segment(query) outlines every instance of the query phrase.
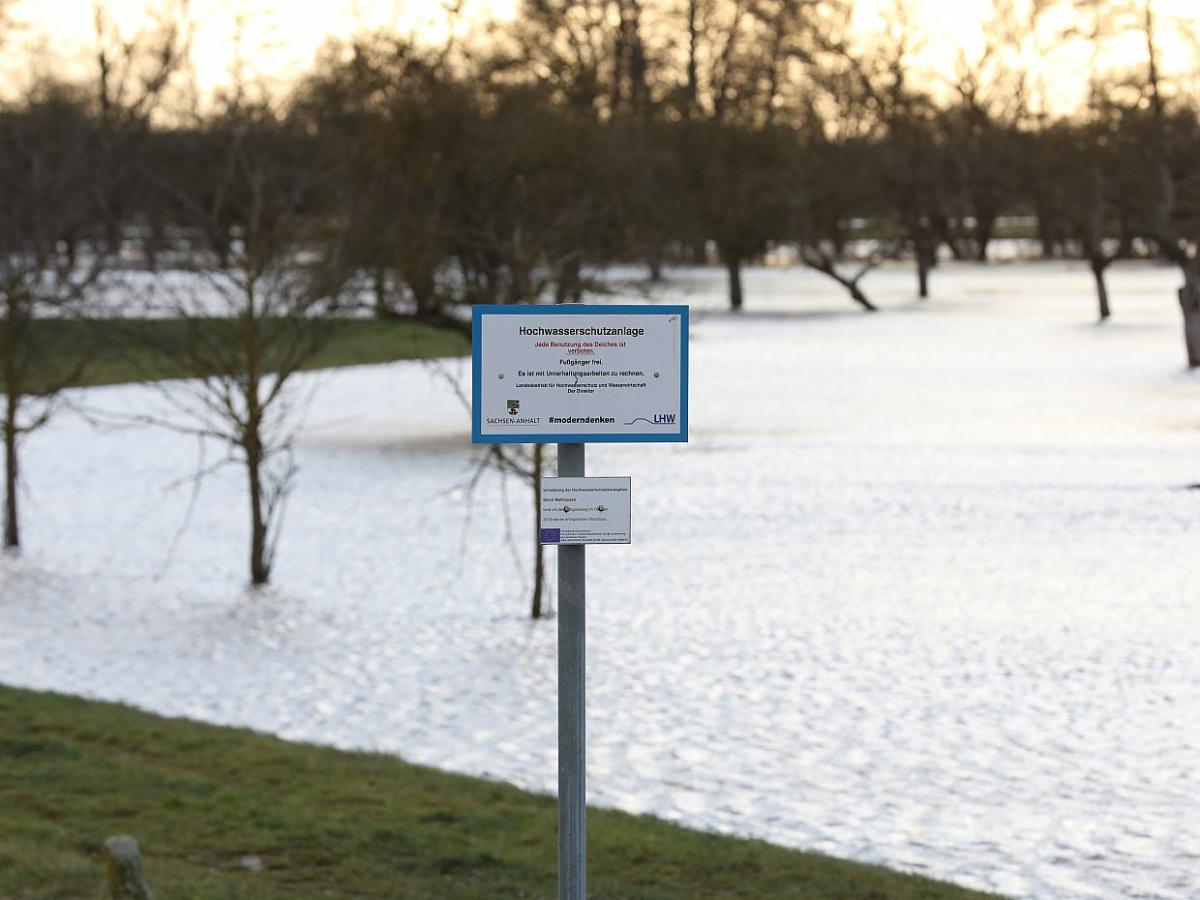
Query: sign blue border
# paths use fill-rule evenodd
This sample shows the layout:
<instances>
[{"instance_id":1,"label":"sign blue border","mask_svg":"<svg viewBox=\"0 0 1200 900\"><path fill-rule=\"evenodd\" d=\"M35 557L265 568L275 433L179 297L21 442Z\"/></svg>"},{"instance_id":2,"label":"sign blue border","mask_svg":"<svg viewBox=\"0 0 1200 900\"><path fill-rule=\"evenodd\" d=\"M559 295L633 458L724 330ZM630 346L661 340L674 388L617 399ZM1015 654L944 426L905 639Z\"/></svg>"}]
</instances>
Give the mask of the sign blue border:
<instances>
[{"instance_id":1,"label":"sign blue border","mask_svg":"<svg viewBox=\"0 0 1200 900\"><path fill-rule=\"evenodd\" d=\"M689 315L691 309L685 305L615 305L593 304L539 305L522 304L518 305L473 305L472 310L472 443L593 443L688 442ZM481 427L482 317L487 315L681 315L680 427L677 434L649 433L601 434L582 433L556 434L548 433L483 435Z\"/></svg>"}]
</instances>

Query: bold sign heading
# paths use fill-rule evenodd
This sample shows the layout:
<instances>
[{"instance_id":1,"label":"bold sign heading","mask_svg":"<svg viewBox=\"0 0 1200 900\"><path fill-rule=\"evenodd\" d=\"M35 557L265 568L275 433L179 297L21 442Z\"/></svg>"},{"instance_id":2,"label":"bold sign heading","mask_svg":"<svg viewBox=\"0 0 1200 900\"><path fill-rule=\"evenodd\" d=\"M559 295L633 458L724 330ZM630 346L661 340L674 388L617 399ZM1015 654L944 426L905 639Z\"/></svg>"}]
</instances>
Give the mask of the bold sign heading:
<instances>
[{"instance_id":1,"label":"bold sign heading","mask_svg":"<svg viewBox=\"0 0 1200 900\"><path fill-rule=\"evenodd\" d=\"M687 441L688 306L510 305L473 307L473 441L477 443L550 443Z\"/></svg>"}]
</instances>

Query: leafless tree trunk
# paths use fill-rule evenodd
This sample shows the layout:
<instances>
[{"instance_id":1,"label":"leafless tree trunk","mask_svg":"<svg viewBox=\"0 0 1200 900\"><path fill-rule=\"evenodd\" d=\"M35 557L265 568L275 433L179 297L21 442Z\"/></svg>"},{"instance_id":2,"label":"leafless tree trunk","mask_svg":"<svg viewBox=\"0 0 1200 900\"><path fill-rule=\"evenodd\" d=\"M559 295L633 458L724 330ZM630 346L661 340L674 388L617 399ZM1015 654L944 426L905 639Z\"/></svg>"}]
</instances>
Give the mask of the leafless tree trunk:
<instances>
[{"instance_id":1,"label":"leafless tree trunk","mask_svg":"<svg viewBox=\"0 0 1200 900\"><path fill-rule=\"evenodd\" d=\"M690 119L698 113L699 94L698 75L698 61L700 37L700 27L699 0L687 0L686 16L687 20L687 52L685 92L686 99L685 106L685 116Z\"/></svg>"},{"instance_id":2,"label":"leafless tree trunk","mask_svg":"<svg viewBox=\"0 0 1200 900\"><path fill-rule=\"evenodd\" d=\"M251 582L255 586L268 583L272 563L268 558L268 524L264 502L263 479L263 460L262 409L260 400L261 368L261 349L258 339L254 290L252 285L248 291L248 302L242 325L247 388L246 392L246 414L242 440L247 471L251 519L251 539L250 560Z\"/></svg>"},{"instance_id":3,"label":"leafless tree trunk","mask_svg":"<svg viewBox=\"0 0 1200 900\"><path fill-rule=\"evenodd\" d=\"M743 259L735 253L722 253L728 275L729 283L730 309L736 312L743 308L743 293L741 273Z\"/></svg>"},{"instance_id":4,"label":"leafless tree trunk","mask_svg":"<svg viewBox=\"0 0 1200 900\"><path fill-rule=\"evenodd\" d=\"M975 230L976 243L977 247L976 262L987 262L989 257L989 248L992 241L998 214L989 212L979 214Z\"/></svg>"},{"instance_id":5,"label":"leafless tree trunk","mask_svg":"<svg viewBox=\"0 0 1200 900\"><path fill-rule=\"evenodd\" d=\"M17 361L21 343L19 333L21 325L17 312L17 304L9 300L4 321L4 370L6 394L6 404L4 426L5 459L6 463L4 533L4 546L7 550L19 547L18 504L17 496L18 478L17 438L18 434L18 407L22 397L21 374Z\"/></svg>"},{"instance_id":6,"label":"leafless tree trunk","mask_svg":"<svg viewBox=\"0 0 1200 900\"><path fill-rule=\"evenodd\" d=\"M17 494L18 482L18 460L16 444L17 438L17 402L20 398L10 395L6 409L4 435L6 468L5 487L4 544L5 549L16 549L20 544Z\"/></svg>"},{"instance_id":7,"label":"leafless tree trunk","mask_svg":"<svg viewBox=\"0 0 1200 900\"><path fill-rule=\"evenodd\" d=\"M246 455L251 511L251 542L250 561L251 583L257 586L268 582L271 569L270 562L267 557L267 525L264 513L261 465L261 457L255 448L248 446Z\"/></svg>"},{"instance_id":8,"label":"leafless tree trunk","mask_svg":"<svg viewBox=\"0 0 1200 900\"><path fill-rule=\"evenodd\" d=\"M860 266L858 271L852 275L847 276L838 271L835 255L817 248L805 248L802 252L802 258L806 266L825 275L838 283L848 291L852 299L869 312L879 311L860 288L861 281L878 263L874 258L868 260Z\"/></svg>"},{"instance_id":9,"label":"leafless tree trunk","mask_svg":"<svg viewBox=\"0 0 1200 900\"><path fill-rule=\"evenodd\" d=\"M581 302L584 286L582 275L582 254L578 252L571 252L558 264L554 287L554 300L555 304L576 303Z\"/></svg>"},{"instance_id":10,"label":"leafless tree trunk","mask_svg":"<svg viewBox=\"0 0 1200 900\"><path fill-rule=\"evenodd\" d=\"M929 277L932 270L936 265L936 245L928 223L922 223L915 231L913 240L918 280L918 294L921 299L927 299L929 295Z\"/></svg>"},{"instance_id":11,"label":"leafless tree trunk","mask_svg":"<svg viewBox=\"0 0 1200 900\"><path fill-rule=\"evenodd\" d=\"M1179 290L1178 295L1184 322L1184 336L1189 368L1200 368L1200 272L1194 272Z\"/></svg>"},{"instance_id":12,"label":"leafless tree trunk","mask_svg":"<svg viewBox=\"0 0 1200 900\"><path fill-rule=\"evenodd\" d=\"M663 266L663 255L661 249L655 246L648 251L645 256L645 262L647 267L648 277L651 282L658 283L664 281Z\"/></svg>"},{"instance_id":13,"label":"leafless tree trunk","mask_svg":"<svg viewBox=\"0 0 1200 900\"><path fill-rule=\"evenodd\" d=\"M372 284L375 315L380 318L388 318L393 314L388 299L387 277L388 277L387 269L381 265L374 265L372 269Z\"/></svg>"},{"instance_id":14,"label":"leafless tree trunk","mask_svg":"<svg viewBox=\"0 0 1200 900\"><path fill-rule=\"evenodd\" d=\"M1090 265L1096 284L1098 302L1099 318L1100 323L1105 322L1111 315L1108 292L1106 282L1106 270L1109 262L1093 259Z\"/></svg>"},{"instance_id":15,"label":"leafless tree trunk","mask_svg":"<svg viewBox=\"0 0 1200 900\"><path fill-rule=\"evenodd\" d=\"M530 600L531 619L540 619L544 613L545 581L544 549L540 541L540 488L544 476L545 444L536 443L529 446L496 444L489 445L481 457L478 465L468 484L468 492L473 491L483 473L490 469L498 473L502 481L509 475L513 475L531 489L533 505L532 532L534 553L533 558L533 582Z\"/></svg>"},{"instance_id":16,"label":"leafless tree trunk","mask_svg":"<svg viewBox=\"0 0 1200 900\"><path fill-rule=\"evenodd\" d=\"M1190 210L1180 198L1180 186L1167 161L1165 153L1160 150L1158 156L1159 193L1154 211L1154 239L1164 257L1177 266L1185 281L1178 291L1178 297L1184 322L1184 336L1189 368L1200 368L1200 255L1196 255L1195 248L1200 247L1200 216ZM1160 122L1158 134L1162 135L1163 126Z\"/></svg>"},{"instance_id":17,"label":"leafless tree trunk","mask_svg":"<svg viewBox=\"0 0 1200 900\"><path fill-rule=\"evenodd\" d=\"M3 378L5 484L3 546L14 551L20 544L18 497L20 486L20 450L23 437L43 426L50 418L58 392L79 380L83 365L64 365L44 345L48 330L36 327L40 318L75 316L100 275L106 260L102 246L93 240L88 263L79 264L64 234L81 236L93 232L101 211L89 201L101 176L92 170L105 170L107 149L97 127L80 104L67 96L67 90L53 85L50 98L7 107L0 103L0 374Z\"/></svg>"}]
</instances>

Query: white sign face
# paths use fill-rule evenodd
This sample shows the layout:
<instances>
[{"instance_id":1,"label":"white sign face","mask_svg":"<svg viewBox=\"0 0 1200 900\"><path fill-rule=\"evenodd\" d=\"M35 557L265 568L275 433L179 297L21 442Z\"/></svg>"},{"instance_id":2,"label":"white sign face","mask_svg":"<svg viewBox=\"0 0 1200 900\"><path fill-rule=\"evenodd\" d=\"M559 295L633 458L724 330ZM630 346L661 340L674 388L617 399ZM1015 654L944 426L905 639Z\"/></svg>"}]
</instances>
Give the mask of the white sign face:
<instances>
[{"instance_id":1,"label":"white sign face","mask_svg":"<svg viewBox=\"0 0 1200 900\"><path fill-rule=\"evenodd\" d=\"M687 441L687 307L568 306L475 306L473 325L473 440L477 442Z\"/></svg>"},{"instance_id":2,"label":"white sign face","mask_svg":"<svg viewBox=\"0 0 1200 900\"><path fill-rule=\"evenodd\" d=\"M631 544L631 479L627 477L550 477L542 479L539 503L539 539L542 544Z\"/></svg>"}]
</instances>

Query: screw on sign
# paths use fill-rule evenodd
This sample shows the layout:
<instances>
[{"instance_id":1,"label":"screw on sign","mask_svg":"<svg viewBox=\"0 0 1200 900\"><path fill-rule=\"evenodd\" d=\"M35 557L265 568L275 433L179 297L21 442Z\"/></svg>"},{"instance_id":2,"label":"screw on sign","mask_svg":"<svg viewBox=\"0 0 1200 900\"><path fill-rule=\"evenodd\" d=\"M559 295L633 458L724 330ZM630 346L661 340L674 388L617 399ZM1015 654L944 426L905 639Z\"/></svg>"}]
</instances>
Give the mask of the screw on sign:
<instances>
[{"instance_id":1,"label":"screw on sign","mask_svg":"<svg viewBox=\"0 0 1200 900\"><path fill-rule=\"evenodd\" d=\"M588 442L686 442L688 438L688 306L507 305L473 307L472 404L472 440L477 443L558 443L558 478L542 479L538 528L540 542L558 545L558 729L559 737L558 848L560 900L586 900L585 700L585 548L588 543L630 543L631 488L628 478L585 478L585 447Z\"/></svg>"}]
</instances>

